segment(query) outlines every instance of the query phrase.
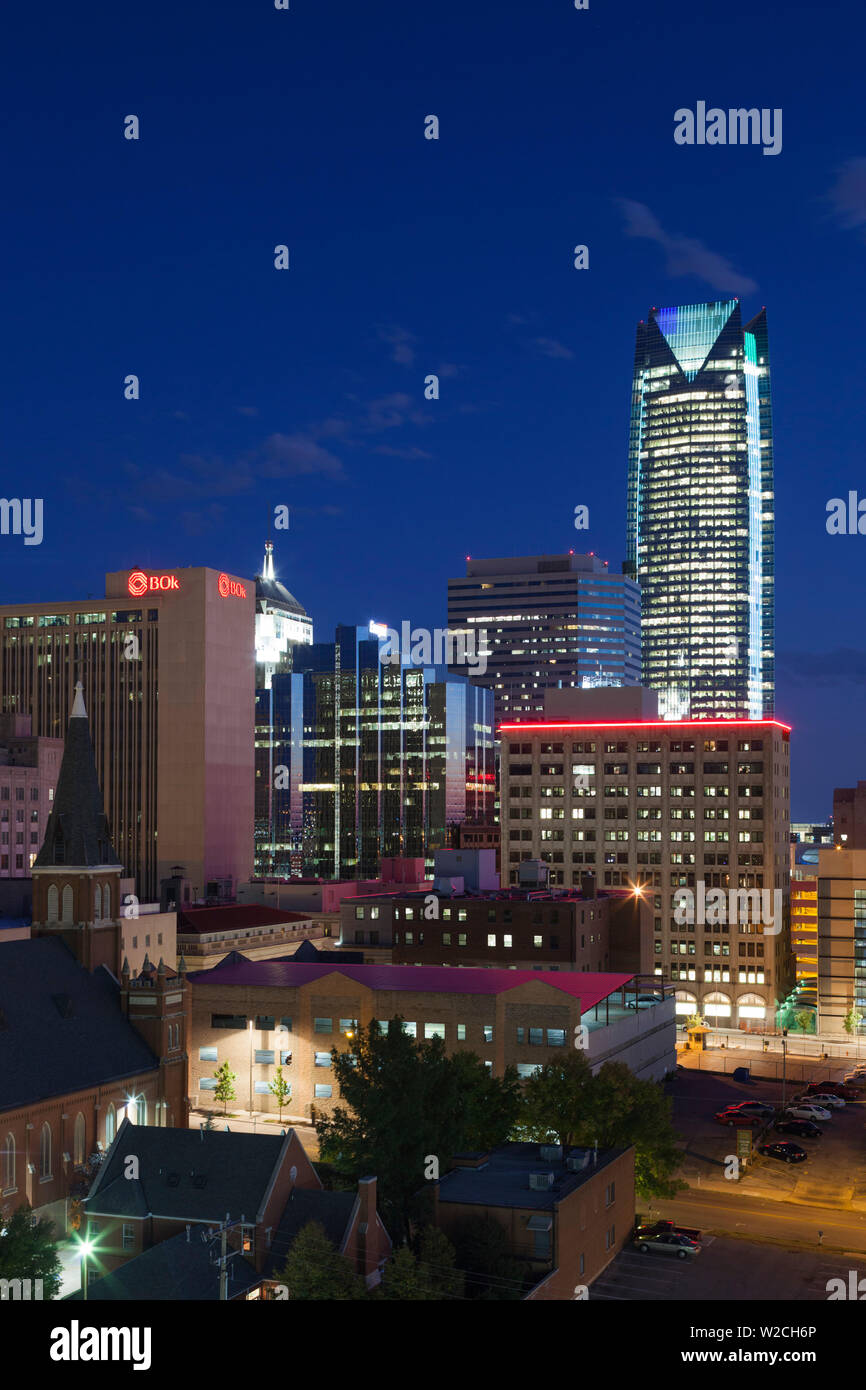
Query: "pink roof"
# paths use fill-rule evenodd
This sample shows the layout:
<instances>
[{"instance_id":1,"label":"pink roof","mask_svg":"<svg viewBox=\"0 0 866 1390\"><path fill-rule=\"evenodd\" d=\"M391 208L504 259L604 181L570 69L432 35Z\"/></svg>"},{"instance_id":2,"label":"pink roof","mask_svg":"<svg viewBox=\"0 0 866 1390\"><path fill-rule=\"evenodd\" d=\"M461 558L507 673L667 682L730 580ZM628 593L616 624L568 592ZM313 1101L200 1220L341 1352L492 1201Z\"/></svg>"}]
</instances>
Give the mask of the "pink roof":
<instances>
[{"instance_id":1,"label":"pink roof","mask_svg":"<svg viewBox=\"0 0 866 1390\"><path fill-rule=\"evenodd\" d=\"M250 929L309 919L309 913L279 910L266 905L252 904L229 904L216 907L189 907L182 909L177 927L180 934L192 932L209 934L222 931L230 934L234 931Z\"/></svg>"},{"instance_id":2,"label":"pink roof","mask_svg":"<svg viewBox=\"0 0 866 1390\"><path fill-rule=\"evenodd\" d=\"M268 988L303 986L337 972L372 990L481 995L497 995L530 982L542 983L580 1000L581 1010L585 1012L634 979L634 975L622 973L569 972L399 965L297 964L287 961L263 960L217 966L208 971L189 973L193 982Z\"/></svg>"}]
</instances>

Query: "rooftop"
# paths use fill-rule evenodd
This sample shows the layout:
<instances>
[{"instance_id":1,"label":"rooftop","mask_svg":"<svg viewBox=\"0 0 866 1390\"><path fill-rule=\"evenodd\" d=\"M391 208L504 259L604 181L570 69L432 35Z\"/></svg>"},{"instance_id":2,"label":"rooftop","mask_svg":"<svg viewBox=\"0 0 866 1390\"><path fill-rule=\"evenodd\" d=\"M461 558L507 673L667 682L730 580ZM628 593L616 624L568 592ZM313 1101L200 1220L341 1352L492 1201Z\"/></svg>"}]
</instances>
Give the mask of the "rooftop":
<instances>
[{"instance_id":1,"label":"rooftop","mask_svg":"<svg viewBox=\"0 0 866 1390\"><path fill-rule=\"evenodd\" d=\"M204 1221L245 1218L253 1224L265 1197L285 1146L292 1134L267 1135L215 1130L133 1126L125 1119L86 1199L88 1215L144 1218L151 1215L177 1220ZM126 1178L124 1171L130 1144L139 1160L139 1178Z\"/></svg>"},{"instance_id":2,"label":"rooftop","mask_svg":"<svg viewBox=\"0 0 866 1390\"><path fill-rule=\"evenodd\" d=\"M734 729L742 727L760 728L775 727L789 734L792 727L774 719L756 720L737 719L721 720L710 719L682 721L658 720L644 720L636 718L628 720L607 720L584 722L553 720L519 723L501 723L500 730L521 732L562 728L610 728L619 727L632 729L655 728L672 730L686 728L694 730L709 729Z\"/></svg>"},{"instance_id":3,"label":"rooftop","mask_svg":"<svg viewBox=\"0 0 866 1390\"><path fill-rule=\"evenodd\" d=\"M496 1148L478 1162L478 1156L472 1155L473 1166L457 1166L440 1179L439 1202L514 1208L551 1209L628 1150L620 1148L599 1151L575 1149L568 1152L585 1160L585 1166L573 1173L567 1166L568 1153L560 1160L545 1160L540 1153L543 1146L535 1143L511 1143ZM538 1188L530 1187L530 1174L553 1173L552 1187Z\"/></svg>"},{"instance_id":4,"label":"rooftop","mask_svg":"<svg viewBox=\"0 0 866 1390\"><path fill-rule=\"evenodd\" d=\"M194 985L211 984L251 988L300 987L323 980L335 972L373 991L478 995L497 995L531 982L552 988L579 1000L582 1011L586 1011L634 979L634 974L585 972L542 972L523 970L396 965L302 964L280 960L222 962L209 970L192 973L188 977Z\"/></svg>"},{"instance_id":5,"label":"rooftop","mask_svg":"<svg viewBox=\"0 0 866 1390\"><path fill-rule=\"evenodd\" d=\"M281 910L258 904L236 904L213 907L194 907L184 908L179 912L178 933L212 934L222 932L229 934L238 931L309 920L309 915L299 912Z\"/></svg>"},{"instance_id":6,"label":"rooftop","mask_svg":"<svg viewBox=\"0 0 866 1390\"><path fill-rule=\"evenodd\" d=\"M59 939L47 937L4 942L0 948L0 1111L54 1096L61 1096L132 1075L155 1071L159 1063L140 1035L121 1012L118 984L104 967L90 974Z\"/></svg>"},{"instance_id":7,"label":"rooftop","mask_svg":"<svg viewBox=\"0 0 866 1390\"><path fill-rule=\"evenodd\" d=\"M207 1238L201 1228L194 1228L157 1244L102 1278L89 1281L87 1301L217 1301L220 1294L220 1269L216 1261L220 1252L219 1237ZM263 1278L239 1252L227 1260L228 1276L227 1293L229 1300L259 1285ZM84 1294L79 1290L67 1296L67 1301L81 1301Z\"/></svg>"}]
</instances>

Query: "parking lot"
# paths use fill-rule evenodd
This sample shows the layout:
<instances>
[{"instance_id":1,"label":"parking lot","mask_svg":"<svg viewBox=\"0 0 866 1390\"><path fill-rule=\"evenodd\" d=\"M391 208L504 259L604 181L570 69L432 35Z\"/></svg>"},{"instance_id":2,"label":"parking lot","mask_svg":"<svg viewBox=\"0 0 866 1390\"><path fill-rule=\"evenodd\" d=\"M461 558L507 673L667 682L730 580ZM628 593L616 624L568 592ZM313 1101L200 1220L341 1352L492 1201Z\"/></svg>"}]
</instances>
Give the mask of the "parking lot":
<instances>
[{"instance_id":1,"label":"parking lot","mask_svg":"<svg viewBox=\"0 0 866 1390\"><path fill-rule=\"evenodd\" d=\"M589 1300L622 1301L719 1301L740 1303L754 1301L827 1301L829 1279L842 1278L848 1286L852 1269L858 1279L866 1275L866 1263L863 1259L752 1243L728 1237L704 1236L701 1254L688 1261L658 1254L641 1254L628 1244L589 1289Z\"/></svg>"},{"instance_id":2,"label":"parking lot","mask_svg":"<svg viewBox=\"0 0 866 1390\"><path fill-rule=\"evenodd\" d=\"M816 1121L823 1132L819 1138L776 1133L771 1116L756 1123L752 1131L755 1153L737 1183L751 1195L779 1201L793 1200L819 1206L866 1209L866 1101L847 1103L844 1109L834 1110L829 1121ZM733 1077L679 1068L667 1087L674 1105L674 1127L681 1136L684 1157L679 1176L692 1187L730 1189L730 1158L737 1155L737 1129L716 1123L715 1113L744 1100L760 1100L778 1107L782 1102L782 1082L766 1079L750 1083L734 1082ZM807 1152L807 1161L793 1164L757 1154L757 1144L788 1138ZM801 1083L786 1088L787 1105L805 1088Z\"/></svg>"}]
</instances>

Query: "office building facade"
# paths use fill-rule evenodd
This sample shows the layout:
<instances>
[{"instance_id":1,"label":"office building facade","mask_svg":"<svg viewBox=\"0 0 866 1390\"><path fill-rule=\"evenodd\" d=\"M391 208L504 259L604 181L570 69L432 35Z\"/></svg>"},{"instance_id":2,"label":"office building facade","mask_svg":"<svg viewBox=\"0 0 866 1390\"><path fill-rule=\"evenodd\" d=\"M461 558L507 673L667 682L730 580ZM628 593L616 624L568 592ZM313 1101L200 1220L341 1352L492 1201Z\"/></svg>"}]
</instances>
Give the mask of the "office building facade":
<instances>
[{"instance_id":1,"label":"office building facade","mask_svg":"<svg viewBox=\"0 0 866 1390\"><path fill-rule=\"evenodd\" d=\"M641 720L585 723L577 720L502 727L503 885L517 882L521 860L542 858L551 865L551 883L570 887L594 872L599 889L625 887L646 894L653 903L653 955L656 975L675 984L679 1014L702 1013L711 1025L754 1027L773 1022L775 1008L794 983L789 928L789 729L776 721L678 722ZM683 889L691 892L692 921L682 909ZM722 891L708 901L710 890Z\"/></svg>"},{"instance_id":2,"label":"office building facade","mask_svg":"<svg viewBox=\"0 0 866 1390\"><path fill-rule=\"evenodd\" d=\"M486 633L487 666L485 672L469 675L473 683L494 690L496 722L537 718L543 707L544 689L640 684L640 591L632 578L610 571L607 563L592 555L569 554L467 560L465 577L448 580L448 631ZM451 668L469 674L466 667Z\"/></svg>"},{"instance_id":3,"label":"office building facade","mask_svg":"<svg viewBox=\"0 0 866 1390\"><path fill-rule=\"evenodd\" d=\"M774 539L773 448L767 320L763 309L744 327L738 300L657 308L637 329L629 443L627 572L639 580L642 598L642 680L658 693L661 716L673 719L763 719L774 713Z\"/></svg>"},{"instance_id":4,"label":"office building facade","mask_svg":"<svg viewBox=\"0 0 866 1390\"><path fill-rule=\"evenodd\" d=\"M255 742L255 819L254 868L256 875L272 875L279 858L277 851L278 837L275 817L273 747L274 706L273 675L290 673L293 668L293 655L296 647L312 645L313 639L313 623L303 606L275 576L273 542L267 541L262 572L256 579L255 645L256 649Z\"/></svg>"},{"instance_id":5,"label":"office building facade","mask_svg":"<svg viewBox=\"0 0 866 1390\"><path fill-rule=\"evenodd\" d=\"M381 858L403 857L431 860L436 849L447 846L450 826L466 818L491 814L495 795L493 696L440 666L413 666L380 660L381 638L363 627L340 627L333 642L295 648L293 672L272 677L273 719L267 762L272 780L275 834L268 848L270 873L327 878L377 878Z\"/></svg>"},{"instance_id":6,"label":"office building facade","mask_svg":"<svg viewBox=\"0 0 866 1390\"><path fill-rule=\"evenodd\" d=\"M253 854L255 603L252 583L205 567L156 572L127 569L106 575L106 599L0 606L0 712L30 717L33 735L54 740L65 733L79 679L89 717L98 774L114 844L143 901L159 898L159 884L180 866L195 896L229 896L236 881L250 876Z\"/></svg>"}]
</instances>

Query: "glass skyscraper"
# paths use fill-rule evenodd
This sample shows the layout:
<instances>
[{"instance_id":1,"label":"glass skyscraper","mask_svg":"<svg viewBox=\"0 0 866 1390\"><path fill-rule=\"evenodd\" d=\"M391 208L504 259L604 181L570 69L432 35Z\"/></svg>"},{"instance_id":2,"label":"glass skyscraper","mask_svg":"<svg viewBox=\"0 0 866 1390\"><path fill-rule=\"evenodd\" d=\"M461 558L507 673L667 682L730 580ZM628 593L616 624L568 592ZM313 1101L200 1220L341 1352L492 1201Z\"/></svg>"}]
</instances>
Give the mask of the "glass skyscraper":
<instances>
[{"instance_id":1,"label":"glass skyscraper","mask_svg":"<svg viewBox=\"0 0 866 1390\"><path fill-rule=\"evenodd\" d=\"M629 450L627 571L640 582L642 605L642 680L658 693L660 714L667 719L768 718L774 713L774 540L773 450L767 322L764 309L743 327L738 299L655 309L637 328Z\"/></svg>"},{"instance_id":2,"label":"glass skyscraper","mask_svg":"<svg viewBox=\"0 0 866 1390\"><path fill-rule=\"evenodd\" d=\"M256 853L259 873L337 878L376 878L383 856L425 857L431 869L435 850L449 845L449 828L468 818L479 819L492 813L495 797L493 696L439 665L421 666L379 660L383 640L367 628L340 626L334 642L295 647L292 673L273 675L271 692L272 730L267 756L274 811L268 837L260 837Z\"/></svg>"}]
</instances>

